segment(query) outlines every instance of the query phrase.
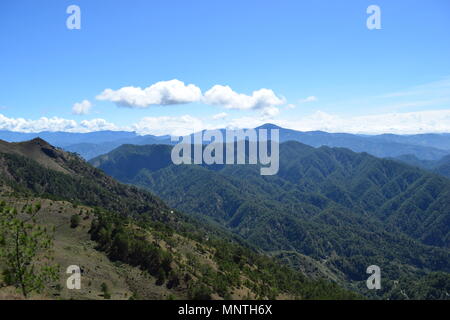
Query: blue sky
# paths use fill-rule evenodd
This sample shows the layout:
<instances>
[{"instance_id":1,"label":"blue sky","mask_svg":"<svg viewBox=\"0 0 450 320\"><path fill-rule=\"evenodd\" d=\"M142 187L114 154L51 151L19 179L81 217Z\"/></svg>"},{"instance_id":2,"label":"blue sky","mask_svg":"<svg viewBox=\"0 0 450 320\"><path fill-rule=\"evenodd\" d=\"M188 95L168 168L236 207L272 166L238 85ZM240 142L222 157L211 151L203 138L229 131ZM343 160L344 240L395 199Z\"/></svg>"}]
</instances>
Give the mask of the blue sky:
<instances>
[{"instance_id":1,"label":"blue sky","mask_svg":"<svg viewBox=\"0 0 450 320\"><path fill-rule=\"evenodd\" d=\"M0 7L0 129L25 131L56 130L76 131L121 128L146 133L164 134L182 130L226 126L250 127L265 122L272 122L297 129L376 133L389 131L401 133L450 131L450 2L446 0L389 1L341 0L280 1L264 0L227 1L209 0L150 1L62 0L2 0ZM370 30L366 27L367 7L374 4L381 8L381 30ZM81 30L69 30L66 26L68 5L78 5L81 10ZM175 86L169 91L172 98L160 99L153 96L167 92L166 86ZM161 83L147 91L119 90L124 87L147 88L157 83ZM73 114L74 104L89 101L81 105L82 114ZM132 101L141 94L148 95L138 106ZM112 89L112 93L101 96L105 89Z\"/></svg>"}]
</instances>

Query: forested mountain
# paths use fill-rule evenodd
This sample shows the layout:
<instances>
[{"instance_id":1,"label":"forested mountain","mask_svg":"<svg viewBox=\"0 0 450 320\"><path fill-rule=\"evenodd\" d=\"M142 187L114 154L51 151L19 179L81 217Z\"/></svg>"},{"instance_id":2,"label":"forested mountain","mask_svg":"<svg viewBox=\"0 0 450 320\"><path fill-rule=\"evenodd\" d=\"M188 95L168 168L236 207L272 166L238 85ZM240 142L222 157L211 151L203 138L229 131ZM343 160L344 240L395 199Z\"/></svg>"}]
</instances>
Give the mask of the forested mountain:
<instances>
[{"instance_id":1,"label":"forested mountain","mask_svg":"<svg viewBox=\"0 0 450 320\"><path fill-rule=\"evenodd\" d=\"M444 157L438 160L422 160L413 155L404 155L394 158L394 159L410 165L426 169L430 171L450 178L450 155Z\"/></svg>"},{"instance_id":2,"label":"forested mountain","mask_svg":"<svg viewBox=\"0 0 450 320\"><path fill-rule=\"evenodd\" d=\"M434 172L450 178L450 156L446 156L439 161L438 162L434 169Z\"/></svg>"},{"instance_id":3,"label":"forested mountain","mask_svg":"<svg viewBox=\"0 0 450 320\"><path fill-rule=\"evenodd\" d=\"M42 285L38 298L91 299L105 298L122 299L168 299L172 298L193 299L352 299L360 296L341 288L331 281L309 279L304 273L282 265L266 255L259 252L240 238L218 227L193 218L170 208L162 201L148 192L132 186L121 184L85 162L76 155L55 148L40 138L22 143L8 143L0 140L0 244L0 296L7 299L23 298L13 288L21 288L22 295L36 294L37 289L29 283L37 283ZM83 286L81 290L66 290L66 267L76 264L83 269ZM46 233L53 234L54 249L43 259L36 250L40 237L45 238L45 247L49 246ZM55 261L55 267L43 265L47 275L54 267L59 278L44 281L37 273L38 267L46 261ZM22 240L14 242L16 232Z\"/></svg>"},{"instance_id":4,"label":"forested mountain","mask_svg":"<svg viewBox=\"0 0 450 320\"><path fill-rule=\"evenodd\" d=\"M365 278L365 268L372 264L379 265L388 279L395 281L402 279L417 279L431 272L450 272L450 180L414 167L389 160L379 159L365 153L355 153L347 149L323 147L315 148L292 141L280 144L280 172L274 176L261 176L258 165L229 165L225 166L173 165L170 156L171 146L123 146L105 155L92 160L92 164L124 182L136 185L151 191L163 198L168 204L188 213L199 213L211 218L265 251L282 259L293 265L306 256L313 259L316 268L343 281L349 280L360 286ZM383 292L386 296L392 295L395 287L388 285Z\"/></svg>"}]
</instances>

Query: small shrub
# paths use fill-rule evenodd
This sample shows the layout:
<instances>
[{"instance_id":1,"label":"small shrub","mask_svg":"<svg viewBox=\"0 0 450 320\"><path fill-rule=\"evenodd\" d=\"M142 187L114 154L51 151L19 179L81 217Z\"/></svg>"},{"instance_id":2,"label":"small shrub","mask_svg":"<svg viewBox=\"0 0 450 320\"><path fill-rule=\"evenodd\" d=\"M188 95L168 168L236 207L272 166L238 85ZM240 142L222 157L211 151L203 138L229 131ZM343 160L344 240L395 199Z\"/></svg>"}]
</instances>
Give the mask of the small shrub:
<instances>
[{"instance_id":1,"label":"small shrub","mask_svg":"<svg viewBox=\"0 0 450 320\"><path fill-rule=\"evenodd\" d=\"M80 222L80 220L81 220L79 215L75 214L71 216L70 220L70 224L71 228L75 228L79 226Z\"/></svg>"}]
</instances>

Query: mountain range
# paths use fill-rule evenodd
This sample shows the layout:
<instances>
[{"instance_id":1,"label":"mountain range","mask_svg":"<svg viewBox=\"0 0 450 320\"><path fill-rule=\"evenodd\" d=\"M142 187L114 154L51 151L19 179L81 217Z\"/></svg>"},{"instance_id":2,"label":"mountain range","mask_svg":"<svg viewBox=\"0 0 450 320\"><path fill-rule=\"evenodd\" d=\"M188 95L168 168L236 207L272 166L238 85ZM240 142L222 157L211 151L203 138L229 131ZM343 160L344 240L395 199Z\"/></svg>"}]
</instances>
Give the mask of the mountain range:
<instances>
[{"instance_id":1,"label":"mountain range","mask_svg":"<svg viewBox=\"0 0 450 320\"><path fill-rule=\"evenodd\" d=\"M9 255L0 255L0 298L5 299L24 299L15 288L22 288L23 292L31 291L33 299L349 299L362 298L358 294L342 288L333 281L312 278L299 270L288 267L216 224L206 222L171 208L153 194L135 187L120 183L87 163L75 154L66 152L49 144L39 137L30 141L17 143L0 142L0 227L15 220L3 221L13 214L20 219L17 225L33 231L30 236L37 238L44 231L51 237L53 245L45 259L40 255L18 269L11 259L15 252L24 253L16 256L19 261L33 252L34 244L8 237L9 233L1 234L0 249L16 247ZM56 262L58 279L42 281L42 290L23 289L30 284L13 275L27 269L31 278L44 261ZM77 265L82 271L82 286L80 290L69 290L66 286L66 267Z\"/></svg>"},{"instance_id":2,"label":"mountain range","mask_svg":"<svg viewBox=\"0 0 450 320\"><path fill-rule=\"evenodd\" d=\"M138 298L288 298L327 298L448 299L450 290L450 183L445 170L449 160L445 150L447 135L417 136L404 141L385 141L383 136L363 136L317 132L303 133L266 124L258 129L280 129L280 170L276 176L260 176L260 165L173 165L171 158L172 143L168 136L141 136L127 132L101 132L89 134L48 133L40 134L61 144L84 146L93 154L100 152L91 148L119 146L106 154L95 157L87 163L78 155L53 146L41 138L23 142L0 141L0 202L20 212L33 205L41 210L38 222L47 227L62 226L55 233L56 260L64 265L71 250L87 253L79 257L83 264L90 265L90 280L95 286L78 294L77 298L97 298L102 295L100 287L107 282L124 296ZM379 265L383 275L383 290L368 290L366 268L371 265ZM324 146L351 143L354 149L366 148L378 153L377 138L386 146L385 158L376 157L367 152L354 152L348 148ZM98 265L116 270L101 283L97 281L102 278L96 269ZM45 295L73 297L71 292L50 290ZM70 228L73 216L82 217L81 229ZM19 140L26 136L8 132L9 140ZM425 158L419 158L412 150Z\"/></svg>"},{"instance_id":3,"label":"mountain range","mask_svg":"<svg viewBox=\"0 0 450 320\"><path fill-rule=\"evenodd\" d=\"M399 281L415 287L410 282L437 272L443 272L448 278L450 269L450 179L394 160L376 158L366 153L358 153L342 148L320 147L316 148L294 141L280 143L280 172L274 176L260 176L258 165L173 165L171 159L171 145L122 146L105 155L92 159L89 163L121 181L153 192L173 207L195 216L201 215L223 226L246 241L291 266L304 268L305 260L310 264L309 270L370 295L365 288L365 269L372 264L380 266L386 279L384 289L377 295L387 298L400 298L407 289L395 287ZM415 295L409 292L408 297Z\"/></svg>"},{"instance_id":4,"label":"mountain range","mask_svg":"<svg viewBox=\"0 0 450 320\"><path fill-rule=\"evenodd\" d=\"M303 132L279 127L272 124L265 124L255 129L280 129L280 142L297 141L315 147L326 146L347 148L356 152L365 152L378 157L397 157L407 155L413 155L421 160L438 160L450 154L450 134L432 134L398 135L391 134L375 135L362 135L343 133L330 133L319 131ZM23 133L7 131L0 131L0 139L10 142L17 142L30 140L39 137L45 140L51 144L69 151L78 153L84 158L89 160L99 155L104 154L124 144L142 145L153 144L174 144L169 136L139 135L134 132L118 131L103 131L87 133L50 132L32 133Z\"/></svg>"}]
</instances>

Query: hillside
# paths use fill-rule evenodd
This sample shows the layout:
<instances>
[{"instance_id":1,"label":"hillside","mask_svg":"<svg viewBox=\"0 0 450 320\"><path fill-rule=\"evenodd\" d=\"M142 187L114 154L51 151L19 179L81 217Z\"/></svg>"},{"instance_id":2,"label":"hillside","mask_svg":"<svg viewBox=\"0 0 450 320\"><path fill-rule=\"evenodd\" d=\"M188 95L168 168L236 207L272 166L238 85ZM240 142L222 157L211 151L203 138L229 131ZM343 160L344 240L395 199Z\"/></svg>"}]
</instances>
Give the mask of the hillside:
<instances>
[{"instance_id":1,"label":"hillside","mask_svg":"<svg viewBox=\"0 0 450 320\"><path fill-rule=\"evenodd\" d=\"M36 299L193 299L323 299L357 298L355 294L345 290L328 281L308 279L303 273L280 265L271 258L256 251L236 237L219 228L194 219L170 208L150 193L117 182L74 155L53 147L41 139L35 139L29 142L9 144L2 141L0 153L0 221L9 214L16 212L21 220L32 225L44 227L53 237L52 259L58 266L59 280L45 284L45 290L38 294L34 293L29 297ZM65 269L74 263L82 268L82 290L65 289ZM0 260L0 267L4 276L0 296L10 299L24 298L12 287L17 284L6 274L7 259ZM0 245L7 248L13 245L8 238L0 240Z\"/></svg>"},{"instance_id":2,"label":"hillside","mask_svg":"<svg viewBox=\"0 0 450 320\"><path fill-rule=\"evenodd\" d=\"M444 157L438 160L422 160L413 155L402 155L393 159L407 164L421 168L425 169L443 176L450 178L450 155Z\"/></svg>"},{"instance_id":3,"label":"hillside","mask_svg":"<svg viewBox=\"0 0 450 320\"><path fill-rule=\"evenodd\" d=\"M447 276L450 269L450 180L394 161L379 159L364 153L358 154L346 149L322 147L315 148L295 142L287 142L280 145L280 170L277 176L260 176L258 165L206 166L190 165L174 166L170 159L171 146L123 146L106 155L92 160L92 164L125 182L145 188L153 192L173 206L185 212L207 216L245 239L254 245L292 265L304 260L304 256L312 258L316 267L345 283L349 281L355 286L360 286L365 278L365 268L373 263L379 265L390 280L395 281L407 277L418 279L430 272L446 272ZM388 297L391 293L387 288L384 292Z\"/></svg>"}]
</instances>

